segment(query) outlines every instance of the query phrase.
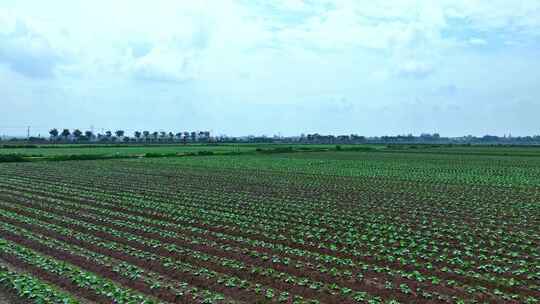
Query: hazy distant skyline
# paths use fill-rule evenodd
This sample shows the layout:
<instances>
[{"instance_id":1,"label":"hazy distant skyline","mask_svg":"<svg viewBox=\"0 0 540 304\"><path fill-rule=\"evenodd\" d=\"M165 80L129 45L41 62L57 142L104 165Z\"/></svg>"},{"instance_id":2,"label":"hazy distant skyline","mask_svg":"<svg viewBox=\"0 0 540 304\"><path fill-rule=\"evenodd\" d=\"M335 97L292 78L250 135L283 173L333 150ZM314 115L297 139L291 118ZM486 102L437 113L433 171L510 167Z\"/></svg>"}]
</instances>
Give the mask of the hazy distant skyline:
<instances>
[{"instance_id":1,"label":"hazy distant skyline","mask_svg":"<svg viewBox=\"0 0 540 304\"><path fill-rule=\"evenodd\" d=\"M215 134L243 135L319 133L377 135L435 132L448 136L493 134L532 135L540 133L540 0L478 0L355 1L293 0L265 1L242 0L184 1L60 1L0 0L0 134L25 134L24 126L33 126L32 134L46 135L48 128L110 129L143 130L213 130Z\"/></svg>"}]
</instances>

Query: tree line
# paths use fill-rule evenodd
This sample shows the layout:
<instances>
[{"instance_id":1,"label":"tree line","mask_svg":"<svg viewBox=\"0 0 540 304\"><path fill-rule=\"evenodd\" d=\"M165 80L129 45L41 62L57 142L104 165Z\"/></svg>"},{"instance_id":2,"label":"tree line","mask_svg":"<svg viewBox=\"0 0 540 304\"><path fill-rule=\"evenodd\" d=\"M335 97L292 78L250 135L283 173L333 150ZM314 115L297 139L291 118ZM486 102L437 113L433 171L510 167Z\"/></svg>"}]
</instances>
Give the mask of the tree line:
<instances>
[{"instance_id":1,"label":"tree line","mask_svg":"<svg viewBox=\"0 0 540 304\"><path fill-rule=\"evenodd\" d=\"M49 131L50 139L52 141L75 142L207 142L211 140L210 131L191 131L175 132L155 131L151 132L146 130L144 131L136 131L130 136L123 130L117 130L113 132L109 130L103 133L95 133L91 131L82 131L78 129L71 130L69 129L65 129L59 130L54 128Z\"/></svg>"},{"instance_id":2,"label":"tree line","mask_svg":"<svg viewBox=\"0 0 540 304\"><path fill-rule=\"evenodd\" d=\"M136 131L128 136L124 130L108 131L96 134L89 130L83 132L79 129L54 129L49 130L49 138L37 137L27 137L26 141L32 143L60 142L65 143L92 143L96 142L103 143L132 143L136 142L143 143L194 143L198 142L225 143L285 143L292 144L296 143L305 144L493 144L540 145L540 135L528 136L497 136L493 135L475 136L470 135L458 137L444 137L437 133L423 133L419 135L372 136L368 137L355 134L343 135L326 135L317 133L311 134L302 134L298 136L285 136L275 135L271 137L267 136L247 136L233 137L225 135L211 136L210 131L185 131L179 132L151 131ZM12 141L21 141L22 138L15 137L7 140Z\"/></svg>"},{"instance_id":3,"label":"tree line","mask_svg":"<svg viewBox=\"0 0 540 304\"><path fill-rule=\"evenodd\" d=\"M371 143L394 144L519 144L523 145L536 144L540 144L540 135L528 136L497 136L493 135L475 136L470 135L458 137L444 137L437 133L423 133L417 136L411 134L390 136L375 136L371 137L359 136L354 134L348 135L321 135L316 133L314 134L301 135L298 141L302 143L329 144L352 144Z\"/></svg>"}]
</instances>

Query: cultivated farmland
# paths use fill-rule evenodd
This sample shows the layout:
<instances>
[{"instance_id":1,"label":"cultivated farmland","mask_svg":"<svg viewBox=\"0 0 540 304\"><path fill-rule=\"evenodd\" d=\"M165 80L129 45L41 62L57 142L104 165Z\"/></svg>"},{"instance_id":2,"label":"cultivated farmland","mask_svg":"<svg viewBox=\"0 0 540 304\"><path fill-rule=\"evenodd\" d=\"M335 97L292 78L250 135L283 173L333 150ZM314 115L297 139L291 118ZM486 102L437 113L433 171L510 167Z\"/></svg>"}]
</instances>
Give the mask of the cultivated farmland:
<instances>
[{"instance_id":1,"label":"cultivated farmland","mask_svg":"<svg viewBox=\"0 0 540 304\"><path fill-rule=\"evenodd\" d=\"M540 157L537 149L462 148L417 151L309 152L75 161L10 163L0 164L0 294L13 301L47 303L538 303L540 298Z\"/></svg>"}]
</instances>

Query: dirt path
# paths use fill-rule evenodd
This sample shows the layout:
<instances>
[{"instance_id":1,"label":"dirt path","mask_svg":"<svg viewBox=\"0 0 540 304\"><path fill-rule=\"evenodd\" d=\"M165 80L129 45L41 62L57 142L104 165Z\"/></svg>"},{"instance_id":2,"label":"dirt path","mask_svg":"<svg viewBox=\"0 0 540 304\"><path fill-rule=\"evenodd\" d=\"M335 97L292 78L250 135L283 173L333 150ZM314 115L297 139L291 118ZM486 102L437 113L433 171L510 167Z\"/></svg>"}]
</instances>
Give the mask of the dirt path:
<instances>
[{"instance_id":1,"label":"dirt path","mask_svg":"<svg viewBox=\"0 0 540 304\"><path fill-rule=\"evenodd\" d=\"M3 289L3 287L0 287L0 304L25 304L30 303L23 300L19 299L14 295L10 293Z\"/></svg>"}]
</instances>

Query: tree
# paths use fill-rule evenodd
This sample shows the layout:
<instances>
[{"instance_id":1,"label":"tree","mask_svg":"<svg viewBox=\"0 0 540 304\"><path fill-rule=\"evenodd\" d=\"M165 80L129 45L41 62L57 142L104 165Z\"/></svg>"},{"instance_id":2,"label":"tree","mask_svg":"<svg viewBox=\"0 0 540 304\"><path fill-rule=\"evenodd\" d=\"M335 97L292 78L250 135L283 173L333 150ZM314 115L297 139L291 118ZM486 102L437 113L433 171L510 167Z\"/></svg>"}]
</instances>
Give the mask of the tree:
<instances>
[{"instance_id":1,"label":"tree","mask_svg":"<svg viewBox=\"0 0 540 304\"><path fill-rule=\"evenodd\" d=\"M174 137L174 133L173 132L169 132L168 134L170 142L171 141L173 141Z\"/></svg>"},{"instance_id":2,"label":"tree","mask_svg":"<svg viewBox=\"0 0 540 304\"><path fill-rule=\"evenodd\" d=\"M56 139L58 137L59 133L59 131L55 128L54 128L50 130L49 133L52 139Z\"/></svg>"},{"instance_id":3,"label":"tree","mask_svg":"<svg viewBox=\"0 0 540 304\"><path fill-rule=\"evenodd\" d=\"M122 130L118 130L115 132L116 136L120 138L124 136L125 132Z\"/></svg>"},{"instance_id":4,"label":"tree","mask_svg":"<svg viewBox=\"0 0 540 304\"><path fill-rule=\"evenodd\" d=\"M66 141L70 135L71 134L69 129L63 129L62 133L61 134L62 138L63 137Z\"/></svg>"},{"instance_id":5,"label":"tree","mask_svg":"<svg viewBox=\"0 0 540 304\"><path fill-rule=\"evenodd\" d=\"M109 141L110 140L112 136L112 132L110 131L106 131L106 137Z\"/></svg>"},{"instance_id":6,"label":"tree","mask_svg":"<svg viewBox=\"0 0 540 304\"><path fill-rule=\"evenodd\" d=\"M73 136L74 136L76 140L79 140L83 133L78 129L75 129L73 132Z\"/></svg>"},{"instance_id":7,"label":"tree","mask_svg":"<svg viewBox=\"0 0 540 304\"><path fill-rule=\"evenodd\" d=\"M148 131L143 131L143 136L145 140L146 141L147 141L150 134L150 132Z\"/></svg>"},{"instance_id":8,"label":"tree","mask_svg":"<svg viewBox=\"0 0 540 304\"><path fill-rule=\"evenodd\" d=\"M156 131L155 130L152 134L153 138L153 140L157 141L159 133Z\"/></svg>"},{"instance_id":9,"label":"tree","mask_svg":"<svg viewBox=\"0 0 540 304\"><path fill-rule=\"evenodd\" d=\"M141 136L141 132L139 131L135 131L134 133L134 137L135 137L138 142Z\"/></svg>"},{"instance_id":10,"label":"tree","mask_svg":"<svg viewBox=\"0 0 540 304\"><path fill-rule=\"evenodd\" d=\"M89 141L90 140L94 137L94 135L92 131L85 131L85 135Z\"/></svg>"}]
</instances>

